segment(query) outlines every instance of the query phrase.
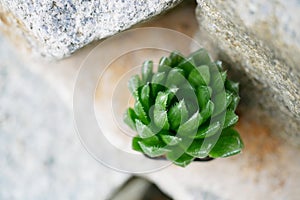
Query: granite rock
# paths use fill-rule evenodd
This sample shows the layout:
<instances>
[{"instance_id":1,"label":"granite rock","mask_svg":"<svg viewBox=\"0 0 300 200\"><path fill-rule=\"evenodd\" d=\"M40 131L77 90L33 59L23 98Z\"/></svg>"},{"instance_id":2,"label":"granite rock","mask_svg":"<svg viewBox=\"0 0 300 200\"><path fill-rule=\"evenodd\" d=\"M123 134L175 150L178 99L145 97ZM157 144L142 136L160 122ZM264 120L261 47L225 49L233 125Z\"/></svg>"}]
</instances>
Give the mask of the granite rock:
<instances>
[{"instance_id":1,"label":"granite rock","mask_svg":"<svg viewBox=\"0 0 300 200\"><path fill-rule=\"evenodd\" d=\"M129 1L119 0L108 0L102 1L98 0L88 1L84 0L76 1L70 0L66 1L62 0L48 1L49 0L36 1L0 0L0 30L6 34L15 43L25 51L51 58L62 58L69 55L78 49L86 45L95 40L102 39L128 28L137 23L148 19L178 4L182 0L157 0L153 1L147 0L140 1L140 0Z\"/></svg>"},{"instance_id":2,"label":"granite rock","mask_svg":"<svg viewBox=\"0 0 300 200\"><path fill-rule=\"evenodd\" d=\"M254 117L260 116L260 120L267 122L273 132L281 135L293 144L300 145L300 95L299 91L300 85L300 57L298 56L300 52L300 19L298 15L300 11L300 2L295 0L289 1L280 0L278 1L260 1L256 0L242 1L233 1L209 0L211 1L198 0L198 7L196 13L200 26L200 30L196 37L204 46L210 49L210 52L215 52L215 57L224 61L228 66L230 75L235 79L241 82L241 87L242 105L255 113Z\"/></svg>"}]
</instances>

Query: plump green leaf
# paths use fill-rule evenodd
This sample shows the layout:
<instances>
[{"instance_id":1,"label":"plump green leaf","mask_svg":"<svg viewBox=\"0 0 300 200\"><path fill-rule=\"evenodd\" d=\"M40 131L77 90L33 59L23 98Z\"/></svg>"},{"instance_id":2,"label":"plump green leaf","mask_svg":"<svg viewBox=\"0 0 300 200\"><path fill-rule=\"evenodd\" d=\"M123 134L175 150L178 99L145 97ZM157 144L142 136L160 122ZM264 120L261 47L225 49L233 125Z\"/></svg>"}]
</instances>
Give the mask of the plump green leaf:
<instances>
[{"instance_id":1,"label":"plump green leaf","mask_svg":"<svg viewBox=\"0 0 300 200\"><path fill-rule=\"evenodd\" d=\"M145 124L149 124L149 119L145 111L143 106L142 105L140 101L136 101L134 106L134 110L140 120Z\"/></svg>"},{"instance_id":2,"label":"plump green leaf","mask_svg":"<svg viewBox=\"0 0 300 200\"><path fill-rule=\"evenodd\" d=\"M191 145L189 147L186 152L188 154L191 156L199 158L203 158L207 157L212 147L212 143L208 140L205 140L205 143L204 140L205 139L195 139Z\"/></svg>"},{"instance_id":3,"label":"plump green leaf","mask_svg":"<svg viewBox=\"0 0 300 200\"><path fill-rule=\"evenodd\" d=\"M153 61L145 61L142 66L142 82L145 84L151 80L152 79L153 71Z\"/></svg>"},{"instance_id":4,"label":"plump green leaf","mask_svg":"<svg viewBox=\"0 0 300 200\"><path fill-rule=\"evenodd\" d=\"M226 92L226 109L231 103L233 98L233 94L230 92Z\"/></svg>"},{"instance_id":5,"label":"plump green leaf","mask_svg":"<svg viewBox=\"0 0 300 200\"><path fill-rule=\"evenodd\" d=\"M167 88L171 87L172 86L178 86L185 82L186 80L184 76L184 71L181 69L177 68L173 68L173 70L172 68L168 74L166 82L166 84L165 84Z\"/></svg>"},{"instance_id":6,"label":"plump green leaf","mask_svg":"<svg viewBox=\"0 0 300 200\"><path fill-rule=\"evenodd\" d=\"M239 91L239 83L232 81L227 79L225 82L225 88L230 91L237 95L238 95Z\"/></svg>"},{"instance_id":7,"label":"plump green leaf","mask_svg":"<svg viewBox=\"0 0 300 200\"><path fill-rule=\"evenodd\" d=\"M156 136L151 136L153 137L143 139L143 138L138 137L134 137L132 141L132 148L137 151L144 153L150 157L155 157L163 155L170 151L169 149L165 148L165 144Z\"/></svg>"},{"instance_id":8,"label":"plump green leaf","mask_svg":"<svg viewBox=\"0 0 300 200\"><path fill-rule=\"evenodd\" d=\"M196 68L192 70L190 74L189 75L188 80L192 86L196 87L200 85L208 85L210 81L210 73L209 69L207 65L203 65L201 66Z\"/></svg>"},{"instance_id":9,"label":"plump green leaf","mask_svg":"<svg viewBox=\"0 0 300 200\"><path fill-rule=\"evenodd\" d=\"M170 150L171 151L166 154L166 158L171 161L173 161L177 159L183 154L185 153L185 150L180 147L179 145L174 145L176 146L170 146L168 147Z\"/></svg>"},{"instance_id":10,"label":"plump green leaf","mask_svg":"<svg viewBox=\"0 0 300 200\"><path fill-rule=\"evenodd\" d=\"M171 61L171 66L174 67L175 67L181 62L185 59L183 55L179 52L175 52L177 51L173 52L172 52L169 57Z\"/></svg>"},{"instance_id":11,"label":"plump green leaf","mask_svg":"<svg viewBox=\"0 0 300 200\"><path fill-rule=\"evenodd\" d=\"M138 75L133 75L135 76L132 76L128 82L128 87L132 95L137 99L138 97L138 89L141 85L141 81Z\"/></svg>"},{"instance_id":12,"label":"plump green leaf","mask_svg":"<svg viewBox=\"0 0 300 200\"><path fill-rule=\"evenodd\" d=\"M132 140L132 149L140 152L144 153L140 146L138 142L141 141L142 141L142 139L138 137L134 137Z\"/></svg>"},{"instance_id":13,"label":"plump green leaf","mask_svg":"<svg viewBox=\"0 0 300 200\"><path fill-rule=\"evenodd\" d=\"M188 77L188 80L190 84L194 87L200 86L198 85L205 85L203 84L204 82L204 81L201 76L198 70L196 69L198 68L194 68L190 73Z\"/></svg>"},{"instance_id":14,"label":"plump green leaf","mask_svg":"<svg viewBox=\"0 0 300 200\"><path fill-rule=\"evenodd\" d=\"M204 85L209 85L210 81L210 74L209 67L206 65L202 65L199 67L197 67L197 69L200 73L203 81L205 81L201 84Z\"/></svg>"},{"instance_id":15,"label":"plump green leaf","mask_svg":"<svg viewBox=\"0 0 300 200\"><path fill-rule=\"evenodd\" d=\"M180 124L186 121L188 117L188 111L184 102L184 100L181 100L181 101L173 106L168 112L168 117L170 125L170 128L173 130L177 130Z\"/></svg>"},{"instance_id":16,"label":"plump green leaf","mask_svg":"<svg viewBox=\"0 0 300 200\"><path fill-rule=\"evenodd\" d=\"M164 130L168 130L169 129L169 125L167 113L166 109L168 97L168 93L160 92L159 92L155 102L154 113L154 122L157 127Z\"/></svg>"},{"instance_id":17,"label":"plump green leaf","mask_svg":"<svg viewBox=\"0 0 300 200\"><path fill-rule=\"evenodd\" d=\"M217 142L211 151L210 150L209 156L213 158L224 157L226 157L234 155L240 153L242 149L244 146L242 141L238 132L230 128L226 128L228 129L224 129L219 138Z\"/></svg>"},{"instance_id":18,"label":"plump green leaf","mask_svg":"<svg viewBox=\"0 0 300 200\"><path fill-rule=\"evenodd\" d=\"M211 86L214 92L217 93L221 92L221 91L225 90L224 83L224 82L226 79L227 73L226 71L222 72L216 71L213 76L214 78L212 80Z\"/></svg>"},{"instance_id":19,"label":"plump green leaf","mask_svg":"<svg viewBox=\"0 0 300 200\"><path fill-rule=\"evenodd\" d=\"M234 112L235 111L229 110L226 112L225 120L223 128L228 128L226 127L232 126L236 124L239 118Z\"/></svg>"},{"instance_id":20,"label":"plump green leaf","mask_svg":"<svg viewBox=\"0 0 300 200\"><path fill-rule=\"evenodd\" d=\"M160 108L156 108L159 106L155 106L154 113L154 122L157 127L164 130L168 130L169 128L169 124L167 115L167 111L164 110Z\"/></svg>"},{"instance_id":21,"label":"plump green leaf","mask_svg":"<svg viewBox=\"0 0 300 200\"><path fill-rule=\"evenodd\" d=\"M165 110L167 106L168 96L169 98L169 93L167 92L159 92L156 98L155 103L156 106L160 106L161 107Z\"/></svg>"},{"instance_id":22,"label":"plump green leaf","mask_svg":"<svg viewBox=\"0 0 300 200\"><path fill-rule=\"evenodd\" d=\"M212 100L214 104L214 109L213 116L215 116L223 112L226 108L226 94L224 90L223 92L221 92L215 95L212 95Z\"/></svg>"},{"instance_id":23,"label":"plump green leaf","mask_svg":"<svg viewBox=\"0 0 300 200\"><path fill-rule=\"evenodd\" d=\"M162 57L160 60L158 68L158 72L163 72L167 73L171 68L171 59L167 57Z\"/></svg>"},{"instance_id":24,"label":"plump green leaf","mask_svg":"<svg viewBox=\"0 0 300 200\"><path fill-rule=\"evenodd\" d=\"M192 136L196 134L196 130L198 129L200 118L200 116L198 112L197 112L193 114L186 122L179 126L178 130L178 134L181 136Z\"/></svg>"},{"instance_id":25,"label":"plump green leaf","mask_svg":"<svg viewBox=\"0 0 300 200\"><path fill-rule=\"evenodd\" d=\"M143 124L140 120L136 119L135 121L136 127L136 131L137 129L138 135L142 138L148 138L153 136L154 135L156 134L154 133L153 132L147 125Z\"/></svg>"},{"instance_id":26,"label":"plump green leaf","mask_svg":"<svg viewBox=\"0 0 300 200\"><path fill-rule=\"evenodd\" d=\"M203 123L204 122L209 118L212 116L214 109L214 104L210 99L205 106L204 109L202 109L200 113L203 119Z\"/></svg>"},{"instance_id":27,"label":"plump green leaf","mask_svg":"<svg viewBox=\"0 0 300 200\"><path fill-rule=\"evenodd\" d=\"M185 100L187 109L190 115L198 111L199 111L199 107L198 104L197 99L187 99Z\"/></svg>"},{"instance_id":28,"label":"plump green leaf","mask_svg":"<svg viewBox=\"0 0 300 200\"><path fill-rule=\"evenodd\" d=\"M182 85L178 91L177 90L176 97L177 97L179 101L184 99L186 106L190 114L190 115L195 113L195 112L199 110L199 107L196 93L194 89L189 84L186 84Z\"/></svg>"},{"instance_id":29,"label":"plump green leaf","mask_svg":"<svg viewBox=\"0 0 300 200\"><path fill-rule=\"evenodd\" d=\"M148 111L150 106L150 87L148 82L147 84L142 87L140 94L140 100L145 110Z\"/></svg>"},{"instance_id":30,"label":"plump green leaf","mask_svg":"<svg viewBox=\"0 0 300 200\"><path fill-rule=\"evenodd\" d=\"M185 77L187 78L192 70L196 68L196 67L192 58L188 58L190 59L185 59L178 64L177 68L183 69L184 71Z\"/></svg>"},{"instance_id":31,"label":"plump green leaf","mask_svg":"<svg viewBox=\"0 0 300 200\"><path fill-rule=\"evenodd\" d=\"M164 72L159 72L161 73L157 73L153 75L151 83L152 83L151 86L152 92L152 96L155 97L157 96L158 92L162 91L165 87L164 86L166 77L166 73Z\"/></svg>"},{"instance_id":32,"label":"plump green leaf","mask_svg":"<svg viewBox=\"0 0 300 200\"><path fill-rule=\"evenodd\" d=\"M189 83L186 83L182 84L179 88L178 93L177 91L176 96L180 99L188 99L193 98L197 99L194 89Z\"/></svg>"},{"instance_id":33,"label":"plump green leaf","mask_svg":"<svg viewBox=\"0 0 300 200\"><path fill-rule=\"evenodd\" d=\"M166 73L164 72L159 72L161 73L155 73L152 77L152 79L151 83L155 83L157 84L164 85L165 80L166 76Z\"/></svg>"},{"instance_id":34,"label":"plump green leaf","mask_svg":"<svg viewBox=\"0 0 300 200\"><path fill-rule=\"evenodd\" d=\"M227 71L223 71L225 72L221 72L221 79L223 83L224 84L226 80L227 75Z\"/></svg>"},{"instance_id":35,"label":"plump green leaf","mask_svg":"<svg viewBox=\"0 0 300 200\"><path fill-rule=\"evenodd\" d=\"M172 146L176 145L182 141L182 138L176 136L165 134L167 135L161 135L162 140L168 145Z\"/></svg>"},{"instance_id":36,"label":"plump green leaf","mask_svg":"<svg viewBox=\"0 0 300 200\"><path fill-rule=\"evenodd\" d=\"M216 134L221 127L221 126L220 122L216 121L218 122L215 122L211 124L204 126L199 127L199 130L198 130L196 135L193 137L198 139L200 138L203 138L212 136L212 135Z\"/></svg>"},{"instance_id":37,"label":"plump green leaf","mask_svg":"<svg viewBox=\"0 0 300 200\"><path fill-rule=\"evenodd\" d=\"M169 94L168 96L167 105L172 105L176 102L177 102L176 94L179 89L180 88L173 86L175 87L171 87L165 91Z\"/></svg>"},{"instance_id":38,"label":"plump green leaf","mask_svg":"<svg viewBox=\"0 0 300 200\"><path fill-rule=\"evenodd\" d=\"M177 145L178 146L174 146L170 149L172 150L166 154L167 159L171 161L175 164L183 167L187 165L191 162L192 162L193 158L192 156L186 154L184 150Z\"/></svg>"},{"instance_id":39,"label":"plump green leaf","mask_svg":"<svg viewBox=\"0 0 300 200\"><path fill-rule=\"evenodd\" d=\"M182 167L185 167L191 163L194 159L194 157L189 155L185 153L182 155L177 159L173 161L174 164Z\"/></svg>"},{"instance_id":40,"label":"plump green leaf","mask_svg":"<svg viewBox=\"0 0 300 200\"><path fill-rule=\"evenodd\" d=\"M234 110L232 111L236 110L237 107L240 100L240 97L236 95L233 95L232 100L228 107L229 110Z\"/></svg>"},{"instance_id":41,"label":"plump green leaf","mask_svg":"<svg viewBox=\"0 0 300 200\"><path fill-rule=\"evenodd\" d=\"M200 112L199 115L198 127L200 127L200 125L204 123L204 119L205 120L201 114Z\"/></svg>"},{"instance_id":42,"label":"plump green leaf","mask_svg":"<svg viewBox=\"0 0 300 200\"><path fill-rule=\"evenodd\" d=\"M196 66L206 65L211 62L211 60L206 50L204 49L199 49L199 50L193 53L188 57L191 57L193 59Z\"/></svg>"},{"instance_id":43,"label":"plump green leaf","mask_svg":"<svg viewBox=\"0 0 300 200\"><path fill-rule=\"evenodd\" d=\"M143 149L141 148L139 143L141 143L145 145L146 146L159 146L163 147L164 145L162 141L160 141L158 137L154 135L154 136L147 138L141 138L137 136L132 139L132 148L137 151L139 151L143 153L144 153Z\"/></svg>"},{"instance_id":44,"label":"plump green leaf","mask_svg":"<svg viewBox=\"0 0 300 200\"><path fill-rule=\"evenodd\" d=\"M198 88L197 86L196 92L198 103L200 108L203 109L204 109L208 102L211 98L212 93L212 89L208 86L199 86Z\"/></svg>"},{"instance_id":45,"label":"plump green leaf","mask_svg":"<svg viewBox=\"0 0 300 200\"><path fill-rule=\"evenodd\" d=\"M135 112L132 108L128 108L124 114L124 121L131 129L136 130L135 121L138 117Z\"/></svg>"},{"instance_id":46,"label":"plump green leaf","mask_svg":"<svg viewBox=\"0 0 300 200\"><path fill-rule=\"evenodd\" d=\"M150 145L142 141L140 141L137 143L141 146L140 147L144 153L150 157L156 157L164 155L171 150L168 150L170 149L165 148L163 143L159 144L160 143L156 144L152 144Z\"/></svg>"}]
</instances>

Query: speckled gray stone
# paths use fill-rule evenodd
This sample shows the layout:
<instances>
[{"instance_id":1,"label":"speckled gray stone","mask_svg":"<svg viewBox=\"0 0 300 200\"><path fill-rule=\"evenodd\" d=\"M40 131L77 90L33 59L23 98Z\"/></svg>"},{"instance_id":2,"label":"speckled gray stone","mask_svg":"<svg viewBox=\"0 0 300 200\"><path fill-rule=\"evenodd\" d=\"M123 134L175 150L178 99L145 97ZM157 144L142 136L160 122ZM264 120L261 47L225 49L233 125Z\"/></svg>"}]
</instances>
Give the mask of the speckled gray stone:
<instances>
[{"instance_id":1,"label":"speckled gray stone","mask_svg":"<svg viewBox=\"0 0 300 200\"><path fill-rule=\"evenodd\" d=\"M35 1L27 0L22 1L16 0L0 0L0 30L10 37L19 39L18 43L23 43L30 52L36 54L51 58L61 58L69 55L80 48L95 40L101 39L126 29L137 23L152 17L178 4L182 0L133 0L129 1L119 0L94 0L90 1L86 0L52 0L54 1L44 0Z\"/></svg>"},{"instance_id":2,"label":"speckled gray stone","mask_svg":"<svg viewBox=\"0 0 300 200\"><path fill-rule=\"evenodd\" d=\"M300 10L300 2L295 0L287 1L282 0L274 1L264 1L252 0L244 1L198 0L197 16L200 24L200 30L197 39L212 52L215 52L215 56L229 64L229 73L237 80L241 82L242 105L248 106L251 110L262 111L262 121L267 122L273 132L282 136L292 143L300 145L300 66L300 20L299 16Z\"/></svg>"}]
</instances>

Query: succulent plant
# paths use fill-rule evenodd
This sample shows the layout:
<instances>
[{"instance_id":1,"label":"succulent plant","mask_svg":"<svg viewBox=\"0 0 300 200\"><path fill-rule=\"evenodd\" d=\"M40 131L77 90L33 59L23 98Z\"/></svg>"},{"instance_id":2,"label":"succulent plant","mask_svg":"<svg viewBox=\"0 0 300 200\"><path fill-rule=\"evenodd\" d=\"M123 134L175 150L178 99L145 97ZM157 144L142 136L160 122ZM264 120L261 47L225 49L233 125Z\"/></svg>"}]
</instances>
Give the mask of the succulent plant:
<instances>
[{"instance_id":1,"label":"succulent plant","mask_svg":"<svg viewBox=\"0 0 300 200\"><path fill-rule=\"evenodd\" d=\"M238 117L235 113L239 100L239 84L227 79L227 73L223 70L221 61L212 62L206 50L201 49L186 57L178 52L172 52L169 57L162 57L159 62L157 72L153 72L153 61L145 61L142 66L141 76L137 75L132 76L128 83L129 89L135 100L134 107L126 110L124 117L124 122L130 127L137 132L137 136L132 139L132 148L137 151L141 152L152 158L159 157L164 157L177 165L184 167L197 158L215 158L232 156L242 151L243 143L238 132L232 128L238 122Z\"/></svg>"}]
</instances>

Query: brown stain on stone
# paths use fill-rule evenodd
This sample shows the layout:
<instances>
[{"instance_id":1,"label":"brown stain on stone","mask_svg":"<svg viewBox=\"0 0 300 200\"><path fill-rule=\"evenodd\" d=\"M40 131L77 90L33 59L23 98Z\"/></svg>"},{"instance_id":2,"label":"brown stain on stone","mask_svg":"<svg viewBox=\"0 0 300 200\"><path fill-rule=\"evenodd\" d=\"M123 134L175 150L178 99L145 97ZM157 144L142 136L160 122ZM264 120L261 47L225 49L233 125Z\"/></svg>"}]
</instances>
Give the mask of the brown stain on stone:
<instances>
[{"instance_id":1,"label":"brown stain on stone","mask_svg":"<svg viewBox=\"0 0 300 200\"><path fill-rule=\"evenodd\" d=\"M239 112L240 119L236 127L239 132L241 136L245 146L242 152L242 154L232 159L237 159L242 162L241 166L241 170L243 170L246 176L253 177L255 182L258 184L264 181L265 178L272 180L270 187L274 190L281 191L285 187L286 181L287 172L280 169L284 168L287 163L284 162L286 159L285 151L287 143L278 136L272 133L269 126L267 126L265 122L259 121L260 118L252 118L258 111L254 110L250 111L243 108Z\"/></svg>"},{"instance_id":2,"label":"brown stain on stone","mask_svg":"<svg viewBox=\"0 0 300 200\"><path fill-rule=\"evenodd\" d=\"M1 12L0 13L0 20L4 25L8 26L9 24L7 20L6 21L5 13Z\"/></svg>"},{"instance_id":3,"label":"brown stain on stone","mask_svg":"<svg viewBox=\"0 0 300 200\"><path fill-rule=\"evenodd\" d=\"M19 50L20 51L28 52L30 53L32 49L32 47L29 41L34 42L32 41L36 41L36 38L34 36L30 35L30 33L24 24L11 12L0 5L0 30L2 34L12 42L14 46L16 46Z\"/></svg>"},{"instance_id":4,"label":"brown stain on stone","mask_svg":"<svg viewBox=\"0 0 300 200\"><path fill-rule=\"evenodd\" d=\"M239 122L236 127L240 133L245 145L244 151L243 152L250 160L249 164L257 170L259 171L264 168L267 163L269 158L275 159L279 158L280 148L283 144L282 140L278 137L271 133L270 129L264 124L260 122L245 116L245 113L240 114L240 118Z\"/></svg>"}]
</instances>

